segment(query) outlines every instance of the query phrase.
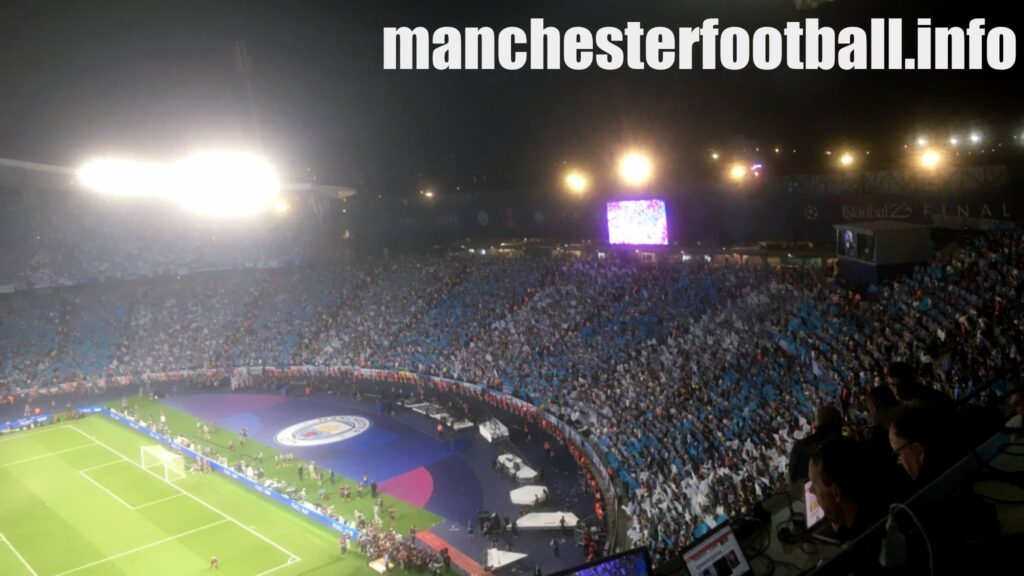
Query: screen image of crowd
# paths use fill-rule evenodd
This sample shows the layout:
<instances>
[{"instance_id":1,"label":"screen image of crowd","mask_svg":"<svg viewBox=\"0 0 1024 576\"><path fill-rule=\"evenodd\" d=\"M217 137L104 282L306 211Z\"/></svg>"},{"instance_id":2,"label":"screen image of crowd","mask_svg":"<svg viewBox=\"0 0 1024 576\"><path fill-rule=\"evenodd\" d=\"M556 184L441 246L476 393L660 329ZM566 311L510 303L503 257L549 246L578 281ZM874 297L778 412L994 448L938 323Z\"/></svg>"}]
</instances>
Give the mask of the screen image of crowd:
<instances>
[{"instance_id":1,"label":"screen image of crowd","mask_svg":"<svg viewBox=\"0 0 1024 576\"><path fill-rule=\"evenodd\" d=\"M604 462L620 489L618 506L628 518L628 545L648 547L655 565L665 562L725 517L739 515L792 481L801 481L822 457L821 441L840 436L854 437L878 471L892 472L894 449L902 452L894 476L910 488L927 483L984 432L984 411L1022 400L1012 393L1020 373L1022 334L1021 269L1024 262L1024 233L1014 231L968 235L910 275L857 293L820 271L776 269L760 265L714 265L700 260L645 263L633 259L559 256L409 256L329 268L302 266L192 273L17 292L0 296L0 393L12 406L49 409L47 394L66 381L87 384L109 376L213 367L315 365L347 365L410 371L487 385L524 398L564 420L588 426ZM73 276L83 261L36 256L54 278ZM960 429L934 424L946 409L959 411ZM913 456L889 441L908 442Z\"/></svg>"}]
</instances>

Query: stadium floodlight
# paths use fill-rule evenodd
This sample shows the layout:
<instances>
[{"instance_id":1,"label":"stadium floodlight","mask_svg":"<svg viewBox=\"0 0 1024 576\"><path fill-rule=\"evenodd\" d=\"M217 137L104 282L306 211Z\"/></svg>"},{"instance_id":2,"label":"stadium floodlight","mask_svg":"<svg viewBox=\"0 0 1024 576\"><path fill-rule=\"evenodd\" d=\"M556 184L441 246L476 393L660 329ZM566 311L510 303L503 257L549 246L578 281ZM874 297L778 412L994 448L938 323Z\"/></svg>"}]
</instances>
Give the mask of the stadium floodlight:
<instances>
[{"instance_id":1,"label":"stadium floodlight","mask_svg":"<svg viewBox=\"0 0 1024 576\"><path fill-rule=\"evenodd\" d=\"M637 187L642 186L650 181L653 175L653 166L649 157L642 153L638 152L630 152L623 156L619 162L619 174L624 183L630 186Z\"/></svg>"},{"instance_id":2,"label":"stadium floodlight","mask_svg":"<svg viewBox=\"0 0 1024 576\"><path fill-rule=\"evenodd\" d=\"M279 214L283 215L288 213L291 209L291 205L286 200L279 198L274 204L274 211Z\"/></svg>"},{"instance_id":3,"label":"stadium floodlight","mask_svg":"<svg viewBox=\"0 0 1024 576\"><path fill-rule=\"evenodd\" d=\"M980 133L976 132L972 132L970 135L970 141L974 144L978 144L982 141L982 137Z\"/></svg>"},{"instance_id":4,"label":"stadium floodlight","mask_svg":"<svg viewBox=\"0 0 1024 576\"><path fill-rule=\"evenodd\" d=\"M729 179L734 182L739 183L743 181L746 177L747 173L747 168L744 164L736 163L731 166L731 167L728 173Z\"/></svg>"},{"instance_id":5,"label":"stadium floodlight","mask_svg":"<svg viewBox=\"0 0 1024 576\"><path fill-rule=\"evenodd\" d=\"M567 188L571 193L578 195L585 193L589 186L589 180L585 174L579 171L575 170L568 173L565 177L564 181Z\"/></svg>"},{"instance_id":6,"label":"stadium floodlight","mask_svg":"<svg viewBox=\"0 0 1024 576\"><path fill-rule=\"evenodd\" d=\"M839 162L840 166L845 169L851 168L856 162L856 158L849 152L844 152L841 156Z\"/></svg>"},{"instance_id":7,"label":"stadium floodlight","mask_svg":"<svg viewBox=\"0 0 1024 576\"><path fill-rule=\"evenodd\" d=\"M430 190L428 190L423 193L423 194L426 198L430 199L434 197L434 192Z\"/></svg>"},{"instance_id":8,"label":"stadium floodlight","mask_svg":"<svg viewBox=\"0 0 1024 576\"><path fill-rule=\"evenodd\" d=\"M265 160L251 153L223 150L196 152L179 161L168 163L141 162L121 159L104 158L87 161L77 172L79 182L90 191L115 196L162 198L176 203L186 209L198 214L211 217L228 218L254 215L270 208L279 197L281 187L277 171Z\"/></svg>"},{"instance_id":9,"label":"stadium floodlight","mask_svg":"<svg viewBox=\"0 0 1024 576\"><path fill-rule=\"evenodd\" d=\"M718 153L717 152L713 152L711 155L711 159L715 161L719 160L720 157Z\"/></svg>"},{"instance_id":10,"label":"stadium floodlight","mask_svg":"<svg viewBox=\"0 0 1024 576\"><path fill-rule=\"evenodd\" d=\"M280 182L276 171L266 160L249 153L229 151L208 151L191 155L175 165L177 191L173 197L182 207L205 216L225 218L250 216L270 209L280 192Z\"/></svg>"},{"instance_id":11,"label":"stadium floodlight","mask_svg":"<svg viewBox=\"0 0 1024 576\"><path fill-rule=\"evenodd\" d=\"M171 193L170 184L172 180L172 167L163 164L110 158L97 158L87 162L80 167L77 172L78 181L87 189L95 192L114 196L137 197L165 197Z\"/></svg>"},{"instance_id":12,"label":"stadium floodlight","mask_svg":"<svg viewBox=\"0 0 1024 576\"><path fill-rule=\"evenodd\" d=\"M923 147L927 145L928 141L926 137L921 136L917 138L917 144L919 147Z\"/></svg>"},{"instance_id":13,"label":"stadium floodlight","mask_svg":"<svg viewBox=\"0 0 1024 576\"><path fill-rule=\"evenodd\" d=\"M943 161L943 155L939 150L933 149L928 149L921 153L918 159L919 165L923 168L929 170L935 170L940 167Z\"/></svg>"}]
</instances>

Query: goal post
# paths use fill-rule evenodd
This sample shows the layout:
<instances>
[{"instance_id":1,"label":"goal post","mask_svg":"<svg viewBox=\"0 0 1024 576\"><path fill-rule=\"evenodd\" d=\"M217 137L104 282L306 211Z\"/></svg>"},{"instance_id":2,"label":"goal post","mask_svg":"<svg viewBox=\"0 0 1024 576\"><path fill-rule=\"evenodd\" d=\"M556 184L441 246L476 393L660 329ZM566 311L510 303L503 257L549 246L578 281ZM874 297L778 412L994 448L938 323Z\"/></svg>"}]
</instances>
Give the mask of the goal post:
<instances>
[{"instance_id":1,"label":"goal post","mask_svg":"<svg viewBox=\"0 0 1024 576\"><path fill-rule=\"evenodd\" d=\"M142 467L148 470L157 468L166 481L170 481L177 480L185 477L185 462L183 456L167 449L161 445L149 445L141 447L141 461Z\"/></svg>"}]
</instances>

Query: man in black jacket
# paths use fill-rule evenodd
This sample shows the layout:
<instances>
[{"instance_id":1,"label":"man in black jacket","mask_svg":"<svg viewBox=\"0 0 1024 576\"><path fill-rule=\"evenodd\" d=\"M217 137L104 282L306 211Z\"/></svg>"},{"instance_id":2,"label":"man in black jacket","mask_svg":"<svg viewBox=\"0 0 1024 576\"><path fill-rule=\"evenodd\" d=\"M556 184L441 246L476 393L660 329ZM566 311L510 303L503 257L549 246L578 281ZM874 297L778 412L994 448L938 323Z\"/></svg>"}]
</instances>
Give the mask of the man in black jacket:
<instances>
[{"instance_id":1,"label":"man in black jacket","mask_svg":"<svg viewBox=\"0 0 1024 576\"><path fill-rule=\"evenodd\" d=\"M828 521L832 524L841 542L853 540L880 519L886 512L885 505L878 497L873 485L871 463L865 449L853 439L835 437L827 440L816 448L810 458L809 475L813 491Z\"/></svg>"}]
</instances>

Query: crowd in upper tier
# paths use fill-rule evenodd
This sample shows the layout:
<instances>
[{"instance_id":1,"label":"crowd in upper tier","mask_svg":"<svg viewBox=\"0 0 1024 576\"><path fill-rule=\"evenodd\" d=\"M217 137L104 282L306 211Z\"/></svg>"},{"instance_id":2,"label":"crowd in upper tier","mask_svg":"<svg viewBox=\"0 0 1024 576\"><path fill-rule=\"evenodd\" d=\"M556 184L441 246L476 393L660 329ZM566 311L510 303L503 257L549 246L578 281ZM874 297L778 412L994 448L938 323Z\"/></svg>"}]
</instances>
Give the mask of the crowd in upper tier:
<instances>
[{"instance_id":1,"label":"crowd in upper tier","mask_svg":"<svg viewBox=\"0 0 1024 576\"><path fill-rule=\"evenodd\" d=\"M790 481L791 447L810 434L816 409L834 405L849 433L872 424L869 393L887 383L887 368L901 362L915 369L919 381L958 401L993 380L1009 379L992 390L1004 391L1020 373L1024 312L1021 299L1024 236L1020 231L966 236L907 277L859 292L850 291L819 271L779 270L761 265L716 265L700 260L645 263L626 255L611 257L469 255L405 257L329 269L305 267L229 271L21 292L0 298L0 392L117 375L187 368L324 364L405 369L503 388L590 430L624 497L622 506L631 519L629 537L664 558L724 516L733 515Z\"/></svg>"},{"instance_id":2,"label":"crowd in upper tier","mask_svg":"<svg viewBox=\"0 0 1024 576\"><path fill-rule=\"evenodd\" d=\"M270 218L255 224L250 221L205 220L163 203L125 201L121 198L36 192L13 193L0 189L0 273L0 287L32 288L60 286L105 280L173 275L199 270L234 269L245 267L269 267L306 260L314 249L321 226L317 214L322 208L313 198L292 205L289 218Z\"/></svg>"}]
</instances>

